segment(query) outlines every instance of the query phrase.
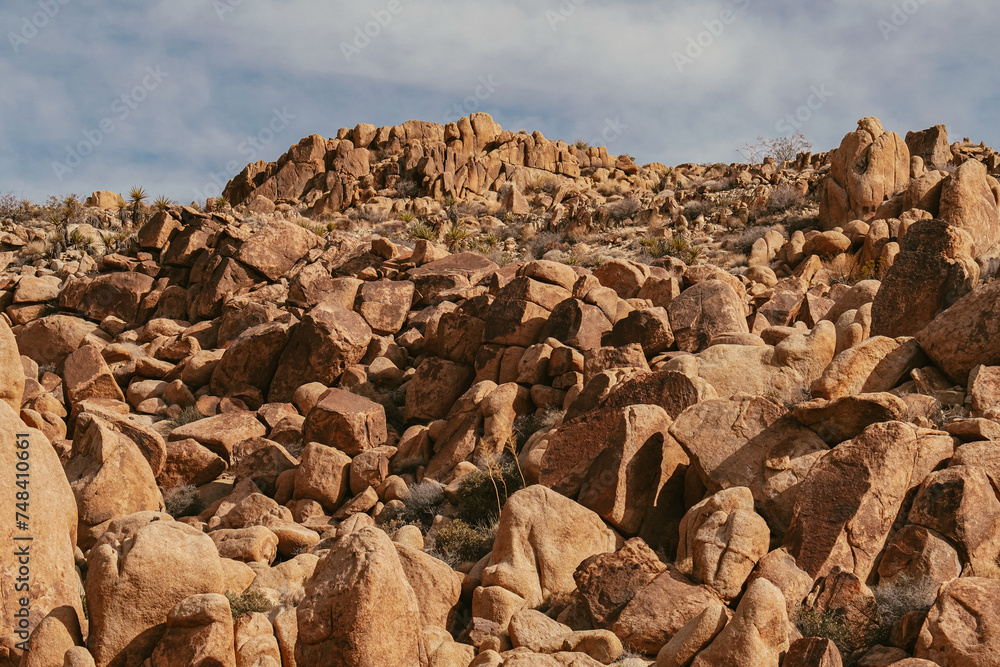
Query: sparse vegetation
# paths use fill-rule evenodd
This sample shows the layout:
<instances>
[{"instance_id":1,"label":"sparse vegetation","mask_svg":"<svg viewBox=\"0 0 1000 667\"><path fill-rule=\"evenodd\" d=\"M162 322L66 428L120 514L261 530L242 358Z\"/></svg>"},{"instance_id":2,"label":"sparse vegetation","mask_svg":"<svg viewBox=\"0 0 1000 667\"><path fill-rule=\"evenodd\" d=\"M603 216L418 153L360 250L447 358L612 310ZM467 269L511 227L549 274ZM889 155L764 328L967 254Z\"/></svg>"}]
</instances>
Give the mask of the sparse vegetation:
<instances>
[{"instance_id":1,"label":"sparse vegetation","mask_svg":"<svg viewBox=\"0 0 1000 667\"><path fill-rule=\"evenodd\" d=\"M234 621L246 613L267 613L272 607L271 602L263 592L257 589L251 589L239 594L231 593L225 593L230 604L232 616Z\"/></svg>"},{"instance_id":2,"label":"sparse vegetation","mask_svg":"<svg viewBox=\"0 0 1000 667\"><path fill-rule=\"evenodd\" d=\"M463 562L476 562L484 556L491 550L496 534L496 523L486 526L473 526L460 519L454 519L437 531L434 537L431 553L453 566Z\"/></svg>"},{"instance_id":3,"label":"sparse vegetation","mask_svg":"<svg viewBox=\"0 0 1000 667\"><path fill-rule=\"evenodd\" d=\"M148 195L143 187L139 186L134 186L130 189L129 196L132 207L132 224L136 226L139 222L143 205Z\"/></svg>"},{"instance_id":4,"label":"sparse vegetation","mask_svg":"<svg viewBox=\"0 0 1000 667\"><path fill-rule=\"evenodd\" d=\"M204 510L206 506L198 493L197 487L189 484L181 484L163 492L165 511L176 519L184 517L197 515Z\"/></svg>"},{"instance_id":5,"label":"sparse vegetation","mask_svg":"<svg viewBox=\"0 0 1000 667\"><path fill-rule=\"evenodd\" d=\"M174 203L170 200L164 195L159 195L154 201L154 205L157 209L161 211L165 211L169 209Z\"/></svg>"},{"instance_id":6,"label":"sparse vegetation","mask_svg":"<svg viewBox=\"0 0 1000 667\"><path fill-rule=\"evenodd\" d=\"M175 417L167 421L171 429L175 429L187 424L203 419L204 417L197 407L193 406L189 406L182 409L180 413Z\"/></svg>"},{"instance_id":7,"label":"sparse vegetation","mask_svg":"<svg viewBox=\"0 0 1000 667\"><path fill-rule=\"evenodd\" d=\"M433 242L437 240L437 231L432 226L422 222L417 222L410 226L408 233L409 238L416 240L425 240Z\"/></svg>"},{"instance_id":8,"label":"sparse vegetation","mask_svg":"<svg viewBox=\"0 0 1000 667\"><path fill-rule=\"evenodd\" d=\"M445 233L445 241L448 248L453 252L459 249L470 235L469 230L460 222L450 224Z\"/></svg>"},{"instance_id":9,"label":"sparse vegetation","mask_svg":"<svg viewBox=\"0 0 1000 667\"><path fill-rule=\"evenodd\" d=\"M470 525L479 527L486 526L499 519L500 512L508 497L524 486L522 476L511 456L506 453L500 461L493 462L486 468L470 473L460 480L457 505L459 517Z\"/></svg>"},{"instance_id":10,"label":"sparse vegetation","mask_svg":"<svg viewBox=\"0 0 1000 667\"><path fill-rule=\"evenodd\" d=\"M794 160L799 153L809 151L813 145L807 141L800 131L790 136L768 139L758 136L754 144L746 143L743 149L736 150L749 164L754 165L762 164L766 158L770 157L776 160L779 164L787 161Z\"/></svg>"}]
</instances>

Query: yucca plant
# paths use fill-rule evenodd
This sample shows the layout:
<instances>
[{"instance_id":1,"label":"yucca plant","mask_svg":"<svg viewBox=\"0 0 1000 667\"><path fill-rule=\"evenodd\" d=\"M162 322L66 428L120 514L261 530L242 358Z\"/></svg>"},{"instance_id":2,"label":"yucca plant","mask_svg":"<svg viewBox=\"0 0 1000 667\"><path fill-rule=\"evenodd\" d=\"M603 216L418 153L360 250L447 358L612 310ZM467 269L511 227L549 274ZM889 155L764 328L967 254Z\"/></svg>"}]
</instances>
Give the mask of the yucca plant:
<instances>
[{"instance_id":1,"label":"yucca plant","mask_svg":"<svg viewBox=\"0 0 1000 667\"><path fill-rule=\"evenodd\" d=\"M138 224L142 205L148 196L144 188L140 186L133 186L130 190L129 196L132 207L132 224L134 225Z\"/></svg>"},{"instance_id":2,"label":"yucca plant","mask_svg":"<svg viewBox=\"0 0 1000 667\"><path fill-rule=\"evenodd\" d=\"M495 248L499 245L500 241L499 237L494 233L491 232L485 235L480 238L480 244L485 248L490 250Z\"/></svg>"},{"instance_id":3,"label":"yucca plant","mask_svg":"<svg viewBox=\"0 0 1000 667\"><path fill-rule=\"evenodd\" d=\"M461 246L461 245L470 235L470 233L461 222L451 224L445 234L445 240L446 244L450 250L453 250Z\"/></svg>"},{"instance_id":4,"label":"yucca plant","mask_svg":"<svg viewBox=\"0 0 1000 667\"><path fill-rule=\"evenodd\" d=\"M411 222L415 220L415 214L410 211L404 211L399 214L398 219L404 222Z\"/></svg>"},{"instance_id":5,"label":"yucca plant","mask_svg":"<svg viewBox=\"0 0 1000 667\"><path fill-rule=\"evenodd\" d=\"M433 226L420 222L416 222L409 228L408 233L409 237L413 239L419 239L434 242L437 238L437 232Z\"/></svg>"},{"instance_id":6,"label":"yucca plant","mask_svg":"<svg viewBox=\"0 0 1000 667\"><path fill-rule=\"evenodd\" d=\"M169 209L174 203L164 195L159 195L154 201L154 205L157 209L161 211L165 211Z\"/></svg>"},{"instance_id":7,"label":"yucca plant","mask_svg":"<svg viewBox=\"0 0 1000 667\"><path fill-rule=\"evenodd\" d=\"M580 150L586 150L590 148L590 144L582 139L577 139L575 142L575 147Z\"/></svg>"},{"instance_id":8,"label":"yucca plant","mask_svg":"<svg viewBox=\"0 0 1000 667\"><path fill-rule=\"evenodd\" d=\"M456 197L450 195L446 198L444 203L446 207L450 207L456 204L457 200Z\"/></svg>"},{"instance_id":9,"label":"yucca plant","mask_svg":"<svg viewBox=\"0 0 1000 667\"><path fill-rule=\"evenodd\" d=\"M571 266L577 266L580 264L580 260L578 256L571 255L564 260L564 264Z\"/></svg>"},{"instance_id":10,"label":"yucca plant","mask_svg":"<svg viewBox=\"0 0 1000 667\"><path fill-rule=\"evenodd\" d=\"M220 195L219 197L215 198L215 209L220 211L230 205L228 198L224 195Z\"/></svg>"}]
</instances>

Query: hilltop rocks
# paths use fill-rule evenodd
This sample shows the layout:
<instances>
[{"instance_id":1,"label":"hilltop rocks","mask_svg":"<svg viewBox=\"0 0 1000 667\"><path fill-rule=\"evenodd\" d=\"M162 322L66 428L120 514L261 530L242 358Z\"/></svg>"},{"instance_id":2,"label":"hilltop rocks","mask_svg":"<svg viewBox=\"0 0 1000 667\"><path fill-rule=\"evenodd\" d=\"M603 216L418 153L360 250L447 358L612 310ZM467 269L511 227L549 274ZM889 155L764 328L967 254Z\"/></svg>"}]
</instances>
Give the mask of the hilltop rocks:
<instances>
[{"instance_id":1,"label":"hilltop rocks","mask_svg":"<svg viewBox=\"0 0 1000 667\"><path fill-rule=\"evenodd\" d=\"M838 148L831 156L832 166L830 174L825 180L820 209L820 221L825 230L842 227L851 220L860 219L866 221L871 220L882 203L905 188L909 181L910 171L910 155L906 144L896 132L886 132L877 118L869 117L859 121L857 130L846 135Z\"/></svg>"},{"instance_id":2,"label":"hilltop rocks","mask_svg":"<svg viewBox=\"0 0 1000 667\"><path fill-rule=\"evenodd\" d=\"M1000 237L1000 185L995 178L989 176L986 166L975 160L968 160L958 167L943 183L941 192L939 216L945 222L968 232L974 244L973 257L980 257L995 251L995 246Z\"/></svg>"},{"instance_id":3,"label":"hilltop rocks","mask_svg":"<svg viewBox=\"0 0 1000 667\"><path fill-rule=\"evenodd\" d=\"M392 543L383 531L373 528L364 528L340 539L332 550L321 558L305 588L305 597L297 609L298 634L295 649L295 661L301 665L360 667L379 664L418 667L426 660L421 632L420 609Z\"/></svg>"}]
</instances>

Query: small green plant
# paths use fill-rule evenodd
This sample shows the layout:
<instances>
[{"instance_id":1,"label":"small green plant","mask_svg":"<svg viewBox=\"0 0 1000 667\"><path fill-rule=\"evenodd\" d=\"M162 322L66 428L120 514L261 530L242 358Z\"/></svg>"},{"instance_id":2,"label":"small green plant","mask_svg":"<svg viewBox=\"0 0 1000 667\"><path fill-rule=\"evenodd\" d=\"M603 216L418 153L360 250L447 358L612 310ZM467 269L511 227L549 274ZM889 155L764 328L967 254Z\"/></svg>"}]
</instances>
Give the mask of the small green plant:
<instances>
[{"instance_id":1,"label":"small green plant","mask_svg":"<svg viewBox=\"0 0 1000 667\"><path fill-rule=\"evenodd\" d=\"M75 229L70 235L68 241L70 245L77 246L83 246L93 242L92 238L88 236L78 229Z\"/></svg>"},{"instance_id":2,"label":"small green plant","mask_svg":"<svg viewBox=\"0 0 1000 667\"><path fill-rule=\"evenodd\" d=\"M496 234L491 232L481 237L479 241L481 246L488 251L497 247L500 243L500 239Z\"/></svg>"},{"instance_id":3,"label":"small green plant","mask_svg":"<svg viewBox=\"0 0 1000 667\"><path fill-rule=\"evenodd\" d=\"M172 430L187 424L203 419L204 415L194 406L189 406L182 409L180 413L175 417L167 421Z\"/></svg>"},{"instance_id":4,"label":"small green plant","mask_svg":"<svg viewBox=\"0 0 1000 667\"><path fill-rule=\"evenodd\" d=\"M399 214L398 219L404 222L413 222L416 217L414 213L410 211L404 211Z\"/></svg>"},{"instance_id":5,"label":"small green plant","mask_svg":"<svg viewBox=\"0 0 1000 667\"><path fill-rule=\"evenodd\" d=\"M132 207L132 221L133 225L138 224L142 206L148 195L143 187L139 186L133 186L130 190L129 196Z\"/></svg>"},{"instance_id":6,"label":"small green plant","mask_svg":"<svg viewBox=\"0 0 1000 667\"><path fill-rule=\"evenodd\" d=\"M449 249L453 251L461 247L463 243L470 235L469 230L460 222L456 223L452 223L446 231L445 236L445 242Z\"/></svg>"},{"instance_id":7,"label":"small green plant","mask_svg":"<svg viewBox=\"0 0 1000 667\"><path fill-rule=\"evenodd\" d=\"M439 554L445 562L456 564L460 562L476 562L488 553L492 548L496 532L496 524L485 526L473 526L460 519L456 519L439 529L434 537L433 550Z\"/></svg>"},{"instance_id":8,"label":"small green plant","mask_svg":"<svg viewBox=\"0 0 1000 667\"><path fill-rule=\"evenodd\" d=\"M580 150L586 150L590 148L590 144L582 139L577 139L574 144L575 147Z\"/></svg>"},{"instance_id":9,"label":"small green plant","mask_svg":"<svg viewBox=\"0 0 1000 667\"><path fill-rule=\"evenodd\" d=\"M164 501L166 512L176 519L188 516L195 516L205 509L205 504L199 495L197 487L190 484L179 484L163 492Z\"/></svg>"},{"instance_id":10,"label":"small green plant","mask_svg":"<svg viewBox=\"0 0 1000 667\"><path fill-rule=\"evenodd\" d=\"M445 198L444 204L446 207L450 207L456 204L457 200L455 196L450 195Z\"/></svg>"},{"instance_id":11,"label":"small green plant","mask_svg":"<svg viewBox=\"0 0 1000 667\"><path fill-rule=\"evenodd\" d=\"M860 637L851 626L842 609L823 611L819 611L804 607L797 613L796 624L803 637L816 637L828 639L835 643L843 656L849 656L867 643L867 638Z\"/></svg>"},{"instance_id":12,"label":"small green plant","mask_svg":"<svg viewBox=\"0 0 1000 667\"><path fill-rule=\"evenodd\" d=\"M174 203L170 200L164 195L159 195L154 201L154 205L157 209L161 211L165 211L169 209Z\"/></svg>"},{"instance_id":13,"label":"small green plant","mask_svg":"<svg viewBox=\"0 0 1000 667\"><path fill-rule=\"evenodd\" d=\"M580 258L575 255L570 255L565 259L563 263L569 266L580 266Z\"/></svg>"},{"instance_id":14,"label":"small green plant","mask_svg":"<svg viewBox=\"0 0 1000 667\"><path fill-rule=\"evenodd\" d=\"M271 602L263 592L257 589L251 589L239 594L230 593L226 593L226 596L229 601L231 609L232 617L234 621L246 613L267 613L272 607Z\"/></svg>"},{"instance_id":15,"label":"small green plant","mask_svg":"<svg viewBox=\"0 0 1000 667\"><path fill-rule=\"evenodd\" d=\"M81 606L85 619L89 620L89 610L86 593L85 591L81 591L80 595L81 597Z\"/></svg>"},{"instance_id":16,"label":"small green plant","mask_svg":"<svg viewBox=\"0 0 1000 667\"><path fill-rule=\"evenodd\" d=\"M703 248L699 247L695 247L690 250L687 255L684 261L688 265L694 265L697 261L703 254Z\"/></svg>"},{"instance_id":17,"label":"small green plant","mask_svg":"<svg viewBox=\"0 0 1000 667\"><path fill-rule=\"evenodd\" d=\"M639 244L645 251L649 255L654 258L660 258L670 254L670 248L668 240L664 238L659 238L647 237L639 240Z\"/></svg>"},{"instance_id":18,"label":"small green plant","mask_svg":"<svg viewBox=\"0 0 1000 667\"><path fill-rule=\"evenodd\" d=\"M421 222L416 222L408 229L408 235L411 239L420 240L425 240L433 242L437 240L437 232L432 225Z\"/></svg>"}]
</instances>

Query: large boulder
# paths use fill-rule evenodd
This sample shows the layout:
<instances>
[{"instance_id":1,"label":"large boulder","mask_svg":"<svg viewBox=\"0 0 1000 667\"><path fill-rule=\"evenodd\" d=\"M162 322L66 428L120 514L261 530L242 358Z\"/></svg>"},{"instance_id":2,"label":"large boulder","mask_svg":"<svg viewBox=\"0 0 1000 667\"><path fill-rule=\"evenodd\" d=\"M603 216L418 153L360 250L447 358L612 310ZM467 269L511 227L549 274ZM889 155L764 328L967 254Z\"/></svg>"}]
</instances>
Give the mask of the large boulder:
<instances>
[{"instance_id":1,"label":"large boulder","mask_svg":"<svg viewBox=\"0 0 1000 667\"><path fill-rule=\"evenodd\" d=\"M426 657L421 633L420 608L392 543L383 531L369 527L342 537L320 560L305 587L305 597L297 608L298 634L295 649L296 664L322 667L419 667L425 663Z\"/></svg>"},{"instance_id":2,"label":"large boulder","mask_svg":"<svg viewBox=\"0 0 1000 667\"><path fill-rule=\"evenodd\" d=\"M747 333L746 309L736 292L727 282L712 279L700 282L685 290L676 298L672 300L668 309L670 328L673 332L675 344L680 350L694 353L704 349L708 346L713 337L725 333Z\"/></svg>"},{"instance_id":3,"label":"large boulder","mask_svg":"<svg viewBox=\"0 0 1000 667\"><path fill-rule=\"evenodd\" d=\"M911 336L925 327L941 311L972 290L978 280L980 271L973 258L973 239L966 231L940 220L922 220L911 224L900 243L900 251L884 276L872 306L871 334L890 337Z\"/></svg>"},{"instance_id":4,"label":"large boulder","mask_svg":"<svg viewBox=\"0 0 1000 667\"><path fill-rule=\"evenodd\" d=\"M79 515L78 539L80 548L88 549L94 544L112 520L118 517L144 511L163 511L164 503L151 468L136 445L127 437L115 431L99 417L89 416L88 424L81 424L73 445L73 453L66 465L66 475L76 498Z\"/></svg>"},{"instance_id":5,"label":"large boulder","mask_svg":"<svg viewBox=\"0 0 1000 667\"><path fill-rule=\"evenodd\" d=\"M213 665L219 667L236 667L236 658L234 650L233 619L229 601L221 594L200 594L188 597L177 604L168 614L166 631L152 655L152 667L170 667L174 665Z\"/></svg>"},{"instance_id":6,"label":"large boulder","mask_svg":"<svg viewBox=\"0 0 1000 667\"><path fill-rule=\"evenodd\" d=\"M1000 185L995 178L989 175L986 165L976 160L967 160L952 173L942 184L939 217L946 222L968 232L974 243L973 257L981 257L988 254L995 255L995 247L1000 237Z\"/></svg>"},{"instance_id":7,"label":"large boulder","mask_svg":"<svg viewBox=\"0 0 1000 667\"><path fill-rule=\"evenodd\" d=\"M905 189L910 180L910 155L906 144L896 132L886 132L877 118L868 117L859 121L857 130L846 135L837 150L831 154L832 168L824 183L820 209L820 221L824 230L842 227L852 220L870 221L884 201Z\"/></svg>"},{"instance_id":8,"label":"large boulder","mask_svg":"<svg viewBox=\"0 0 1000 667\"><path fill-rule=\"evenodd\" d=\"M69 315L56 314L31 321L19 329L16 334L17 346L21 354L26 355L40 365L58 365L98 329L97 325L84 319Z\"/></svg>"},{"instance_id":9,"label":"large boulder","mask_svg":"<svg viewBox=\"0 0 1000 667\"><path fill-rule=\"evenodd\" d=\"M114 524L89 553L86 586L90 623L89 647L98 667L136 665L150 657L167 628L168 615L177 604L193 595L225 592L226 577L222 561L211 538L199 530L182 523L160 519L146 523L141 521L114 531Z\"/></svg>"},{"instance_id":10,"label":"large boulder","mask_svg":"<svg viewBox=\"0 0 1000 667\"><path fill-rule=\"evenodd\" d=\"M231 391L254 387L261 391L261 395L267 395L281 355L287 344L293 328L293 324L281 322L270 322L247 328L227 348L211 374L211 389L214 395L225 396Z\"/></svg>"},{"instance_id":11,"label":"large boulder","mask_svg":"<svg viewBox=\"0 0 1000 667\"><path fill-rule=\"evenodd\" d=\"M483 572L482 581L484 586L500 586L522 597L530 607L536 607L553 595L568 594L577 587L572 575L582 561L590 556L615 550L615 537L596 513L545 487L536 484L512 495L504 506L489 563Z\"/></svg>"},{"instance_id":12,"label":"large boulder","mask_svg":"<svg viewBox=\"0 0 1000 667\"><path fill-rule=\"evenodd\" d=\"M757 579L748 588L741 600L732 619L709 646L695 657L690 667L778 667L784 654L789 648L790 625L786 610L784 597L778 588L765 579Z\"/></svg>"},{"instance_id":13,"label":"large boulder","mask_svg":"<svg viewBox=\"0 0 1000 667\"><path fill-rule=\"evenodd\" d=\"M406 420L431 420L443 418L448 414L456 400L469 389L475 376L474 370L470 367L435 357L428 357L418 366L414 375L407 385L404 412Z\"/></svg>"},{"instance_id":14,"label":"large boulder","mask_svg":"<svg viewBox=\"0 0 1000 667\"><path fill-rule=\"evenodd\" d=\"M249 266L263 274L271 281L275 281L290 269L300 259L319 243L319 239L315 234L301 226L282 220L272 220L242 244L234 259Z\"/></svg>"},{"instance_id":15,"label":"large boulder","mask_svg":"<svg viewBox=\"0 0 1000 667\"><path fill-rule=\"evenodd\" d=\"M933 467L952 454L950 436L920 430L903 422L887 422L871 425L859 436L834 448L819 460L799 489L793 520L785 537L785 545L800 567L814 577L822 576L838 565L853 573L862 581L866 580L886 543L894 521L909 490L920 483ZM935 440L945 440L943 448L936 447Z\"/></svg>"},{"instance_id":16,"label":"large boulder","mask_svg":"<svg viewBox=\"0 0 1000 667\"><path fill-rule=\"evenodd\" d=\"M733 487L748 487L751 491L759 511L776 534L781 535L788 526L800 486L816 463L828 450L828 446L811 430L798 423L780 403L768 398L742 396L727 400L704 401L688 408L677 419L669 431L691 457L691 464L710 494Z\"/></svg>"},{"instance_id":17,"label":"large boulder","mask_svg":"<svg viewBox=\"0 0 1000 667\"><path fill-rule=\"evenodd\" d=\"M914 653L915 657L932 661L942 667L992 667L997 664L997 656L1000 652L1000 621L996 601L1000 595L1000 580L987 578L966 577L954 579L942 586L921 630Z\"/></svg>"},{"instance_id":18,"label":"large boulder","mask_svg":"<svg viewBox=\"0 0 1000 667\"><path fill-rule=\"evenodd\" d=\"M965 385L972 369L981 364L989 366L1000 364L1000 293L1000 281L993 281L973 290L937 316L921 331L916 334L916 339L929 358L955 382Z\"/></svg>"},{"instance_id":19,"label":"large boulder","mask_svg":"<svg viewBox=\"0 0 1000 667\"><path fill-rule=\"evenodd\" d=\"M75 310L94 320L100 321L109 316L114 316L127 322L136 322L140 316L143 300L153 288L155 280L146 274L131 272L120 272L91 277L79 278L68 280L60 296L59 303L62 308Z\"/></svg>"},{"instance_id":20,"label":"large boulder","mask_svg":"<svg viewBox=\"0 0 1000 667\"><path fill-rule=\"evenodd\" d=\"M334 385L344 371L360 361L367 351L372 335L371 328L360 315L330 302L324 301L308 312L291 334L289 341L281 356L269 390L268 402L290 402L295 391L299 386L312 382L320 382L328 386Z\"/></svg>"},{"instance_id":21,"label":"large boulder","mask_svg":"<svg viewBox=\"0 0 1000 667\"><path fill-rule=\"evenodd\" d=\"M322 400L306 415L302 433L305 442L316 442L339 449L352 457L372 448L382 445L387 437L385 410L383 406L362 396L338 389L330 389Z\"/></svg>"},{"instance_id":22,"label":"large boulder","mask_svg":"<svg viewBox=\"0 0 1000 667\"><path fill-rule=\"evenodd\" d=\"M74 563L78 519L75 499L56 452L42 432L27 428L6 401L0 401L0 467L7 472L9 482L0 485L0 499L11 512L9 519L0 524L0 536L8 546L0 555L0 578L6 583L0 596L5 611L0 623L0 665L7 656L16 665L27 646L30 633L55 608L70 606L80 620L84 618L79 593L80 581ZM18 502L28 502L23 508L27 518L16 516ZM16 583L28 584L28 590L15 592ZM21 558L29 559L27 576L21 569L25 564ZM17 479L18 463L26 477ZM11 386L6 384L6 394L11 394ZM18 495L28 492L28 500ZM17 579L29 576L27 581ZM22 606L23 598L29 602Z\"/></svg>"}]
</instances>

